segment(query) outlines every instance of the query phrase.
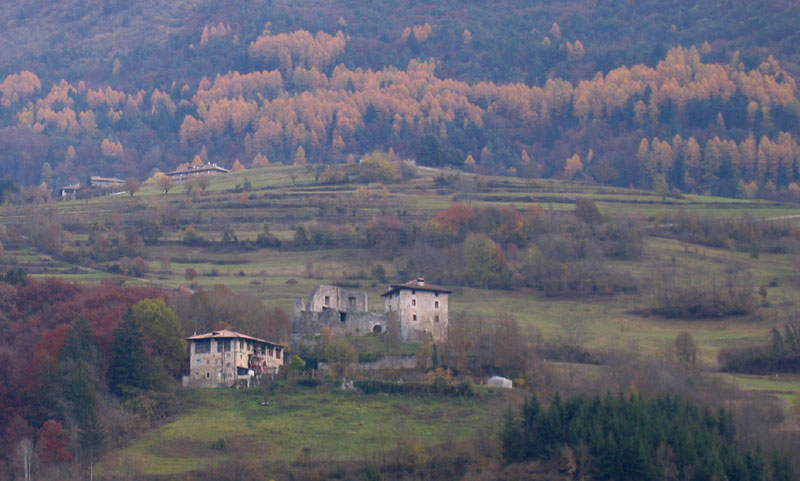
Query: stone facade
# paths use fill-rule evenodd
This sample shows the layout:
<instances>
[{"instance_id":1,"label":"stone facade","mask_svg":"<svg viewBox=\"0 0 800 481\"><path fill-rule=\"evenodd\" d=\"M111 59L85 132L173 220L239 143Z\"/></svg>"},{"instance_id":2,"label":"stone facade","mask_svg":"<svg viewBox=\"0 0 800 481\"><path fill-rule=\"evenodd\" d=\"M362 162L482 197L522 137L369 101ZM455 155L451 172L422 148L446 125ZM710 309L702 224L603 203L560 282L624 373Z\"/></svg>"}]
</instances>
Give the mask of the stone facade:
<instances>
[{"instance_id":1,"label":"stone facade","mask_svg":"<svg viewBox=\"0 0 800 481\"><path fill-rule=\"evenodd\" d=\"M358 335L373 332L384 332L386 328L386 316L382 313L368 312L368 301L366 293L329 285L319 285L305 302L299 298L295 299L294 313L293 334L308 335L320 334L325 326L330 327L334 333L350 335Z\"/></svg>"},{"instance_id":2,"label":"stone facade","mask_svg":"<svg viewBox=\"0 0 800 481\"><path fill-rule=\"evenodd\" d=\"M333 310L327 309L320 312L305 311L295 312L292 334L301 335L313 335L320 334L325 326L330 327L333 333L348 335L361 335L372 332L385 332L387 328L387 317L385 313L371 312L343 313Z\"/></svg>"},{"instance_id":3,"label":"stone facade","mask_svg":"<svg viewBox=\"0 0 800 481\"><path fill-rule=\"evenodd\" d=\"M345 289L337 286L325 285L319 285L309 297L303 310L313 312L321 312L325 310L333 310L350 314L354 313L369 312L367 295L362 292Z\"/></svg>"},{"instance_id":4,"label":"stone facade","mask_svg":"<svg viewBox=\"0 0 800 481\"><path fill-rule=\"evenodd\" d=\"M372 332L386 332L392 326L399 326L401 340L408 342L415 342L427 340L442 342L446 339L448 323L448 296L452 291L427 284L421 278L405 284L392 285L384 295L384 312L368 312L367 294L328 285L318 286L305 302L299 298L295 300L294 312L293 335L319 335L325 327L330 327L333 333L349 335L361 335Z\"/></svg>"},{"instance_id":5,"label":"stone facade","mask_svg":"<svg viewBox=\"0 0 800 481\"><path fill-rule=\"evenodd\" d=\"M276 372L284 362L285 346L228 330L220 330L187 338L190 346L190 369L187 385L195 387L217 387L234 385L238 379L248 379L251 375L271 374Z\"/></svg>"},{"instance_id":6,"label":"stone facade","mask_svg":"<svg viewBox=\"0 0 800 481\"><path fill-rule=\"evenodd\" d=\"M407 342L420 341L431 338L434 342L442 342L446 339L449 320L448 313L448 298L451 291L440 287L427 284L422 277L404 284L392 285L389 290L383 294L385 305L385 312L397 313L401 330L401 338Z\"/></svg>"}]
</instances>

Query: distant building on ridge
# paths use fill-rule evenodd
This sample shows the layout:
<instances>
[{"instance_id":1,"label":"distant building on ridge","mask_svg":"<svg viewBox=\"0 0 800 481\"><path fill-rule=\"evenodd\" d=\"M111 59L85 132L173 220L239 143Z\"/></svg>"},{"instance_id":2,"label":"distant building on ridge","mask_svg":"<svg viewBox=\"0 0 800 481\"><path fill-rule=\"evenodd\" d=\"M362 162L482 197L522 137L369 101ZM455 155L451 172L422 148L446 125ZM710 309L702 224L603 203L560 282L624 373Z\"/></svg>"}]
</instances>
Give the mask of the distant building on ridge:
<instances>
[{"instance_id":1,"label":"distant building on ridge","mask_svg":"<svg viewBox=\"0 0 800 481\"><path fill-rule=\"evenodd\" d=\"M166 173L166 175L175 181L182 181L194 177L202 175L209 175L229 173L229 170L214 164L208 164L201 166L191 166Z\"/></svg>"}]
</instances>

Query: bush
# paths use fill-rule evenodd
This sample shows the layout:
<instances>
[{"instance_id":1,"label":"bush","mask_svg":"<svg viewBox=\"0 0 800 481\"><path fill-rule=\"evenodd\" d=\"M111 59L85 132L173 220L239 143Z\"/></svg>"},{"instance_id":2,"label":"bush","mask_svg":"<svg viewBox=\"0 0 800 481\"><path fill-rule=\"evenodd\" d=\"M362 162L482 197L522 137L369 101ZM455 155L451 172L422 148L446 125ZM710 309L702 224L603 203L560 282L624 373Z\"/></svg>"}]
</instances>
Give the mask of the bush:
<instances>
[{"instance_id":1,"label":"bush","mask_svg":"<svg viewBox=\"0 0 800 481\"><path fill-rule=\"evenodd\" d=\"M438 376L429 383L411 382L399 382L379 380L365 380L357 381L353 384L364 393L369 394L385 393L390 394L413 395L433 394L454 397L472 397L480 394L479 390L468 378L464 381L458 384L451 383L442 377Z\"/></svg>"},{"instance_id":2,"label":"bush","mask_svg":"<svg viewBox=\"0 0 800 481\"><path fill-rule=\"evenodd\" d=\"M184 244L193 246L205 244L205 240L197 231L193 226L188 226L184 231L182 235L182 240Z\"/></svg>"},{"instance_id":3,"label":"bush","mask_svg":"<svg viewBox=\"0 0 800 481\"><path fill-rule=\"evenodd\" d=\"M679 274L674 272L664 273L654 287L649 312L667 317L708 318L749 314L756 306L754 282L747 271L731 270L723 274L721 282L715 275L706 273L695 275L688 273Z\"/></svg>"},{"instance_id":4,"label":"bush","mask_svg":"<svg viewBox=\"0 0 800 481\"><path fill-rule=\"evenodd\" d=\"M300 386L308 388L315 388L319 386L320 386L321 382L320 380L311 378L301 378L297 380L297 384Z\"/></svg>"}]
</instances>

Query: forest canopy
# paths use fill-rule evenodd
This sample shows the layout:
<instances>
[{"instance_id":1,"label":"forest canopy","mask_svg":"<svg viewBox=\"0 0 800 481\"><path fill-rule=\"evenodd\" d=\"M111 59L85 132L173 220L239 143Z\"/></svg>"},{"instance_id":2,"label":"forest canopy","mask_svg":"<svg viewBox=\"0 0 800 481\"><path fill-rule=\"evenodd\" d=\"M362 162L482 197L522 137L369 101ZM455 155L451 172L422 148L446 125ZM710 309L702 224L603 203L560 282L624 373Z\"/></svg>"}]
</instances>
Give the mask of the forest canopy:
<instances>
[{"instance_id":1,"label":"forest canopy","mask_svg":"<svg viewBox=\"0 0 800 481\"><path fill-rule=\"evenodd\" d=\"M226 7L208 5L190 15L184 30L159 43L137 46L135 55L118 52L105 73L67 71L52 62L32 62L27 55L6 64L0 90L0 174L25 185L74 183L92 175L146 178L197 158L237 169L275 164L351 162L374 150L392 151L425 165L456 167L481 173L560 178L739 197L770 196L779 192L800 195L800 149L797 143L798 107L795 58L780 49L759 58L756 46L784 44L778 34L752 38L726 24L727 40L707 38L694 18L713 6L683 6L667 12L654 2L643 2L632 14L618 2L590 8L577 2L571 15L515 3L495 18L510 24L489 24L473 11L458 22L411 8L404 14L386 14L401 23L378 25L358 13L386 13L381 2L350 11L334 4L314 21L302 4L239 2ZM653 16L654 40L624 21L633 14ZM764 8L755 18L776 20L768 32L784 24L778 8ZM757 5L729 7L729 18L751 18ZM121 5L102 13L110 19L135 14ZM169 52L173 62L165 69L156 52ZM626 48L612 47L610 33L618 35Z\"/></svg>"}]
</instances>

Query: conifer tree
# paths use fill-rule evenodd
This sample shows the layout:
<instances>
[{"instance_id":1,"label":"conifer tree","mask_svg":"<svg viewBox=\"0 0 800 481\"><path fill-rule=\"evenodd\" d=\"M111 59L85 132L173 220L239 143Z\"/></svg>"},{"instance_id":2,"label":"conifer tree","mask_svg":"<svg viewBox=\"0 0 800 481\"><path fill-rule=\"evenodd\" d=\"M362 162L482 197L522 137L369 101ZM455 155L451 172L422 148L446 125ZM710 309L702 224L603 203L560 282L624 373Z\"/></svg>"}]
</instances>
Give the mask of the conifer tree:
<instances>
[{"instance_id":1,"label":"conifer tree","mask_svg":"<svg viewBox=\"0 0 800 481\"><path fill-rule=\"evenodd\" d=\"M138 390L148 389L148 377L147 362L145 357L144 340L141 328L130 307L123 318L123 322L114 332L111 354L111 359L108 376L109 387L112 393L118 396L125 397Z\"/></svg>"}]
</instances>

